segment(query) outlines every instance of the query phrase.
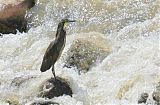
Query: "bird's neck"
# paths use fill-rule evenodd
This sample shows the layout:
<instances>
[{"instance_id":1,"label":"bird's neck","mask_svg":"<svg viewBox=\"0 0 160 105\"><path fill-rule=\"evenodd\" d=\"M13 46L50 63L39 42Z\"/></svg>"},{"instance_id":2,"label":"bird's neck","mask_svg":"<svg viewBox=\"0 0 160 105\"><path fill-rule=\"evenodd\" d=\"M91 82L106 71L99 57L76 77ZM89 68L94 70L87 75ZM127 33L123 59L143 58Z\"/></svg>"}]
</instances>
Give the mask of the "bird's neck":
<instances>
[{"instance_id":1,"label":"bird's neck","mask_svg":"<svg viewBox=\"0 0 160 105\"><path fill-rule=\"evenodd\" d=\"M59 37L60 33L58 32L65 32L65 26L64 28L65 23L62 23L62 22L58 24L58 26L56 36L57 38L62 36L63 34L60 36ZM65 35L65 34L64 33L64 35Z\"/></svg>"},{"instance_id":2,"label":"bird's neck","mask_svg":"<svg viewBox=\"0 0 160 105\"><path fill-rule=\"evenodd\" d=\"M59 29L64 30L64 27L65 23L63 22L59 23L58 26L57 31Z\"/></svg>"}]
</instances>

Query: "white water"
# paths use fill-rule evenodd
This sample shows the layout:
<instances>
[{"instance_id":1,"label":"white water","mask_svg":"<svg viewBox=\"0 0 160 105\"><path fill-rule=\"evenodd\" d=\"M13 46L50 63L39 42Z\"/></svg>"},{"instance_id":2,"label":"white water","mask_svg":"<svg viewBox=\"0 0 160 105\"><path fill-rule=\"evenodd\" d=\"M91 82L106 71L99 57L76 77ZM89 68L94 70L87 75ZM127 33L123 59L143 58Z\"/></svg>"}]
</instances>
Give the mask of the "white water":
<instances>
[{"instance_id":1,"label":"white water","mask_svg":"<svg viewBox=\"0 0 160 105\"><path fill-rule=\"evenodd\" d=\"M8 105L7 100L15 101L17 103L29 105L32 102L36 100L46 100L44 99L40 99L36 96L38 92L38 88L44 80L52 76L51 70L45 73L41 73L39 69L40 67L43 55L50 41L54 40L55 33L58 21L67 15L71 18L79 21L75 24L71 24L68 28L67 43L62 56L56 65L56 74L68 80L73 90L73 97L67 96L62 96L51 99L56 102L60 103L60 105L129 105L136 105L139 96L142 92L146 92L150 94L148 102L149 105L154 105L154 102L151 97L151 94L155 88L156 83L160 80L160 42L159 38L160 32L160 0L154 0L113 0L70 0L62 1L56 0L40 0L32 10L32 16L30 16L32 28L30 29L28 33L19 33L15 35L11 34L7 35L0 39L0 105ZM110 40L112 51L98 66L94 67L88 72L79 76L75 68L63 68L64 60L67 51L70 45L77 34L89 33L90 34L95 33L102 33L106 38ZM20 77L24 78L35 77L26 81L18 87L10 85L15 77Z\"/></svg>"}]
</instances>

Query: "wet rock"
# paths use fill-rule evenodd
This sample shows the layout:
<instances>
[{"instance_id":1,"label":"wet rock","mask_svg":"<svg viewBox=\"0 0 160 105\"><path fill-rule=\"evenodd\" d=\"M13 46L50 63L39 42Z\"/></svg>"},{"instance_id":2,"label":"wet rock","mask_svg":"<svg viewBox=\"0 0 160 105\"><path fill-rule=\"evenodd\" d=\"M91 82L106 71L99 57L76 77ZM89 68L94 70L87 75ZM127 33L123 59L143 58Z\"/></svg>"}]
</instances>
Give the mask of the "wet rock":
<instances>
[{"instance_id":1,"label":"wet rock","mask_svg":"<svg viewBox=\"0 0 160 105\"><path fill-rule=\"evenodd\" d=\"M160 92L153 92L152 94L153 100L157 103L155 104L160 105Z\"/></svg>"},{"instance_id":2,"label":"wet rock","mask_svg":"<svg viewBox=\"0 0 160 105\"><path fill-rule=\"evenodd\" d=\"M51 99L51 98L61 96L65 94L68 95L72 96L72 91L67 81L59 77L57 77L56 80L56 82L54 78L49 79L43 83L41 87L39 88L41 88L40 91L41 91L39 95L41 97L45 97Z\"/></svg>"},{"instance_id":3,"label":"wet rock","mask_svg":"<svg viewBox=\"0 0 160 105\"><path fill-rule=\"evenodd\" d=\"M21 77L16 77L12 80L11 85L11 86L15 86L18 87L24 83L32 79L37 78L33 76L23 76Z\"/></svg>"},{"instance_id":4,"label":"wet rock","mask_svg":"<svg viewBox=\"0 0 160 105\"><path fill-rule=\"evenodd\" d=\"M138 104L145 103L146 103L147 99L149 95L148 93L142 93L138 101Z\"/></svg>"},{"instance_id":5,"label":"wet rock","mask_svg":"<svg viewBox=\"0 0 160 105\"><path fill-rule=\"evenodd\" d=\"M160 83L159 81L156 87L156 89L152 94L153 99L156 103L156 105L160 105Z\"/></svg>"},{"instance_id":6,"label":"wet rock","mask_svg":"<svg viewBox=\"0 0 160 105\"><path fill-rule=\"evenodd\" d=\"M0 34L0 38L4 37L3 36L1 32Z\"/></svg>"},{"instance_id":7,"label":"wet rock","mask_svg":"<svg viewBox=\"0 0 160 105\"><path fill-rule=\"evenodd\" d=\"M0 13L0 33L4 34L8 34L11 33L16 34L17 30L19 30L19 32L26 32L27 30L27 21L25 17L26 11L33 7L35 4L35 0L24 0L22 1L18 4L9 4L4 7L5 8L1 10Z\"/></svg>"},{"instance_id":8,"label":"wet rock","mask_svg":"<svg viewBox=\"0 0 160 105\"><path fill-rule=\"evenodd\" d=\"M60 104L52 101L37 101L39 102L34 102L29 105L58 105Z\"/></svg>"},{"instance_id":9,"label":"wet rock","mask_svg":"<svg viewBox=\"0 0 160 105\"><path fill-rule=\"evenodd\" d=\"M65 66L68 67L77 67L79 71L87 72L92 66L96 65L96 62L101 62L111 51L111 49L107 39L101 34L99 33L88 33L86 34L82 34L84 35L79 34L79 35L80 36L76 35L76 39L73 42L70 48L67 53L68 57L67 55Z\"/></svg>"}]
</instances>

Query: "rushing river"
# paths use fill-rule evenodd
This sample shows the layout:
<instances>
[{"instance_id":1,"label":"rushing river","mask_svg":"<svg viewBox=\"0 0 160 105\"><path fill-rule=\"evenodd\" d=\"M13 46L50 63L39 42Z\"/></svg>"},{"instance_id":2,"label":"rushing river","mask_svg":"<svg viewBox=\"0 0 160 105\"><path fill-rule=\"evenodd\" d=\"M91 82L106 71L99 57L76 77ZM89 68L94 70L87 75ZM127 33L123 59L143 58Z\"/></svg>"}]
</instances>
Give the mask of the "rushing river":
<instances>
[{"instance_id":1,"label":"rushing river","mask_svg":"<svg viewBox=\"0 0 160 105\"><path fill-rule=\"evenodd\" d=\"M45 100L47 99L37 97L38 87L44 80L52 76L51 70L44 73L40 73L40 67L44 53L50 41L54 40L58 22L63 18L66 17L77 20L77 22L68 26L67 31L67 35L66 46L61 57L55 65L56 74L60 77L67 79L70 83L73 93L73 97L65 95L51 99L52 101L60 103L60 105L136 105L138 98L141 93L146 92L150 95L147 101L148 105L154 105L154 102L150 94L155 90L155 86L158 81L160 81L160 41L159 37L160 33L160 0L39 0L34 8L32 8L27 17L30 21L28 27L31 27L27 33L18 33L15 35L11 34L7 35L3 35L3 38L0 38L0 105L9 105L6 101L14 101L18 105L27 105L37 100ZM75 69L76 68L62 68L65 62L63 58L65 58L67 50L77 34L81 34L92 35L93 33L102 34L109 40L112 51L103 61L90 69L89 72L79 75ZM26 78L20 86L16 86L12 85L15 78Z\"/></svg>"}]
</instances>

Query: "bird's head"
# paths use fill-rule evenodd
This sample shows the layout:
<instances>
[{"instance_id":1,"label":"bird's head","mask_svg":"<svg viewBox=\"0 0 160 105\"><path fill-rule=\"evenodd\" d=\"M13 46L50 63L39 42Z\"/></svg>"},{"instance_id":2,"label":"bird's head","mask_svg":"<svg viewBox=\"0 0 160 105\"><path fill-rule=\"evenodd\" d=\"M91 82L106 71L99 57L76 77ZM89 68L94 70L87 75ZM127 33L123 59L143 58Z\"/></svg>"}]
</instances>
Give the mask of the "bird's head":
<instances>
[{"instance_id":1,"label":"bird's head","mask_svg":"<svg viewBox=\"0 0 160 105\"><path fill-rule=\"evenodd\" d=\"M71 22L77 22L75 20L63 19L62 19L60 23L62 23L64 27L62 28L65 30L66 30L67 24Z\"/></svg>"},{"instance_id":2,"label":"bird's head","mask_svg":"<svg viewBox=\"0 0 160 105\"><path fill-rule=\"evenodd\" d=\"M75 20L63 19L60 21L63 23L76 22Z\"/></svg>"},{"instance_id":3,"label":"bird's head","mask_svg":"<svg viewBox=\"0 0 160 105\"><path fill-rule=\"evenodd\" d=\"M66 18L64 19L62 19L58 25L58 28L56 29L61 29L66 30L67 24L67 23L72 22L77 22L74 20L70 20Z\"/></svg>"}]
</instances>

